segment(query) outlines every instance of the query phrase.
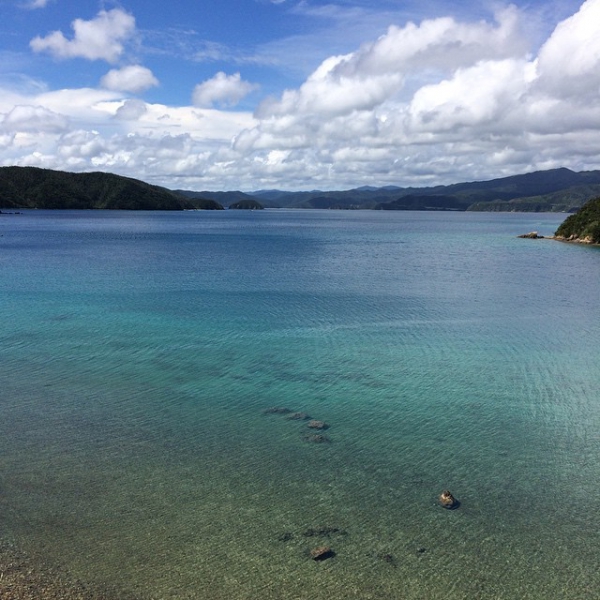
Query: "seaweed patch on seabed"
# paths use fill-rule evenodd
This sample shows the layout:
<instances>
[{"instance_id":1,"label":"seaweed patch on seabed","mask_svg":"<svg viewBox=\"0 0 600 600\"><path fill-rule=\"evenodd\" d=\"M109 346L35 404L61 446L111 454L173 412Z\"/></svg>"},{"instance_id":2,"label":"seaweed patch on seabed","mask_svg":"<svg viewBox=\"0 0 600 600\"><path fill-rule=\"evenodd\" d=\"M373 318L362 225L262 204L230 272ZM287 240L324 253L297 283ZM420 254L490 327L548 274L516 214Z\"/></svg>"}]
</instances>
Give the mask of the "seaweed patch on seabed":
<instances>
[{"instance_id":1,"label":"seaweed patch on seabed","mask_svg":"<svg viewBox=\"0 0 600 600\"><path fill-rule=\"evenodd\" d=\"M306 433L303 435L303 439L305 442L319 444L331 444L331 439L328 435L313 433Z\"/></svg>"},{"instance_id":2,"label":"seaweed patch on seabed","mask_svg":"<svg viewBox=\"0 0 600 600\"><path fill-rule=\"evenodd\" d=\"M329 424L321 420L313 419L308 413L301 411L295 411L286 407L276 406L261 410L264 415L276 415L285 416L285 420L293 422L304 422L308 421L307 426L311 431L302 433L303 441L316 444L329 444L333 440L323 433L316 433L315 431L321 432L331 428Z\"/></svg>"},{"instance_id":3,"label":"seaweed patch on seabed","mask_svg":"<svg viewBox=\"0 0 600 600\"><path fill-rule=\"evenodd\" d=\"M293 412L295 412L291 409L284 407L272 407L265 409L261 412L264 414L271 414L286 415Z\"/></svg>"},{"instance_id":4,"label":"seaweed patch on seabed","mask_svg":"<svg viewBox=\"0 0 600 600\"><path fill-rule=\"evenodd\" d=\"M322 527L307 528L298 535L288 530L277 536L277 540L284 543L295 541L298 537L305 538L314 539L314 543L321 544L311 548L305 546L302 552L316 562L320 562L335 557L337 553L329 545L331 537L342 538L347 535L347 531L336 526L320 526Z\"/></svg>"},{"instance_id":5,"label":"seaweed patch on seabed","mask_svg":"<svg viewBox=\"0 0 600 600\"><path fill-rule=\"evenodd\" d=\"M395 568L398 566L396 558L394 555L388 552L372 552L365 555L387 564Z\"/></svg>"},{"instance_id":6,"label":"seaweed patch on seabed","mask_svg":"<svg viewBox=\"0 0 600 600\"><path fill-rule=\"evenodd\" d=\"M339 535L344 536L348 535L347 531L343 529L337 527L331 526L323 526L325 527L313 528L308 528L301 534L305 537L330 537L333 535Z\"/></svg>"},{"instance_id":7,"label":"seaweed patch on seabed","mask_svg":"<svg viewBox=\"0 0 600 600\"><path fill-rule=\"evenodd\" d=\"M303 421L312 419L312 418L308 413L304 412L293 412L286 417L287 420L299 421Z\"/></svg>"}]
</instances>

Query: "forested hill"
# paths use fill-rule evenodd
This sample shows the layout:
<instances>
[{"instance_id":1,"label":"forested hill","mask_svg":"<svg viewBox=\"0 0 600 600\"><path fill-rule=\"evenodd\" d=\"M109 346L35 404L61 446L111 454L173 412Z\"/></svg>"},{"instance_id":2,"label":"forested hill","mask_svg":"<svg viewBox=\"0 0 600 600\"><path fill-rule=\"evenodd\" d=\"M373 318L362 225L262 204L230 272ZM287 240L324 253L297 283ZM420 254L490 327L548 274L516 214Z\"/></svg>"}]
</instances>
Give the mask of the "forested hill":
<instances>
[{"instance_id":1,"label":"forested hill","mask_svg":"<svg viewBox=\"0 0 600 600\"><path fill-rule=\"evenodd\" d=\"M138 210L179 210L197 208L223 208L218 203L200 198L188 199L167 189L151 185L138 180L107 173L73 173L30 167L15 167L0 167L0 208L9 209L27 208L50 209L115 209Z\"/></svg>"},{"instance_id":2,"label":"forested hill","mask_svg":"<svg viewBox=\"0 0 600 600\"><path fill-rule=\"evenodd\" d=\"M215 209L247 207L343 209L487 211L543 211L576 212L591 198L600 197L600 171L574 172L564 168L537 172L486 181L470 182L425 188L403 188L395 186L374 187L370 186L342 191L329 191L293 192L277 190L265 190L248 193L237 191L208 191L170 190L133 179L108 173L73 173L30 167L0 167L0 209L36 208L55 209L109 209L154 210Z\"/></svg>"},{"instance_id":3,"label":"forested hill","mask_svg":"<svg viewBox=\"0 0 600 600\"><path fill-rule=\"evenodd\" d=\"M600 244L600 197L589 201L576 213L570 216L560 225L555 234L555 238L570 241L576 241L585 243Z\"/></svg>"}]
</instances>

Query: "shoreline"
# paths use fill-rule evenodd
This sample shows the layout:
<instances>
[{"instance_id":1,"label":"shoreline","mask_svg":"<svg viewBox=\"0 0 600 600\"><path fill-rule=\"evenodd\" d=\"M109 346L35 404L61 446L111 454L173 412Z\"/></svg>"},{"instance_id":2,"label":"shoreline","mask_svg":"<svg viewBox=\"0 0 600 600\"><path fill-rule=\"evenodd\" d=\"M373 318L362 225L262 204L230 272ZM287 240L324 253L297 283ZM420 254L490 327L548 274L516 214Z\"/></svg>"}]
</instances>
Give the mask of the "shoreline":
<instances>
[{"instance_id":1,"label":"shoreline","mask_svg":"<svg viewBox=\"0 0 600 600\"><path fill-rule=\"evenodd\" d=\"M568 238L561 236L552 235L546 236L542 235L538 235L537 231L533 231L525 234L521 234L516 237L526 239L541 239L559 241L559 242L577 244L589 246L600 246L600 243L592 241L588 238L580 238L572 236Z\"/></svg>"},{"instance_id":2,"label":"shoreline","mask_svg":"<svg viewBox=\"0 0 600 600\"><path fill-rule=\"evenodd\" d=\"M566 238L562 236L547 236L546 239L550 239L561 242L566 243L576 244L590 246L600 246L600 242L594 242L586 238Z\"/></svg>"}]
</instances>

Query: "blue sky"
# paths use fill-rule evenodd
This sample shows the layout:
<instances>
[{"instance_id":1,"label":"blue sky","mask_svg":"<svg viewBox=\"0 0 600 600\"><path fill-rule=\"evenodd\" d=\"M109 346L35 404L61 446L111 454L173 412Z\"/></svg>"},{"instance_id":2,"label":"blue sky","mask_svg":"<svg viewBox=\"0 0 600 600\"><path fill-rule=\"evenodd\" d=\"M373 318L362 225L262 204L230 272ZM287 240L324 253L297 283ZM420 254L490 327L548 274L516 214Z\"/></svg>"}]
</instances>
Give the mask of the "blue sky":
<instances>
[{"instance_id":1,"label":"blue sky","mask_svg":"<svg viewBox=\"0 0 600 600\"><path fill-rule=\"evenodd\" d=\"M578 170L600 169L600 0L525 2L426 2L386 0L300 0L227 0L200 2L196 0L125 0L118 2L47 0L0 0L0 165L28 165L79 172L99 170L121 174L177 189L344 189L364 185L419 186L495 177L563 166Z\"/></svg>"}]
</instances>

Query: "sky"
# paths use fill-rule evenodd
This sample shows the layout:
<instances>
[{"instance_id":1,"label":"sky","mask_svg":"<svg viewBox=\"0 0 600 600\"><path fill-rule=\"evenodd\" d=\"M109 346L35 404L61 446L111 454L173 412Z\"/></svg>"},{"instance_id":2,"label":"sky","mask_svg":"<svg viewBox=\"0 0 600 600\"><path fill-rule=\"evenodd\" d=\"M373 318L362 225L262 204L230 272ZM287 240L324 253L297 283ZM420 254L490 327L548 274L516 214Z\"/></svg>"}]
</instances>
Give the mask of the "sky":
<instances>
[{"instance_id":1,"label":"sky","mask_svg":"<svg viewBox=\"0 0 600 600\"><path fill-rule=\"evenodd\" d=\"M0 166L33 166L75 172L103 171L131 177L175 190L340 190L369 185L426 186L487 179L564 166L576 171L600 169L600 0L518 0L514 2L462 0L217 0L0 0Z\"/></svg>"}]
</instances>

